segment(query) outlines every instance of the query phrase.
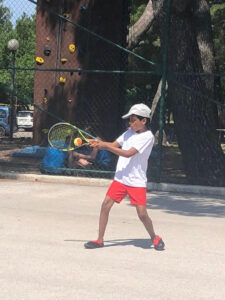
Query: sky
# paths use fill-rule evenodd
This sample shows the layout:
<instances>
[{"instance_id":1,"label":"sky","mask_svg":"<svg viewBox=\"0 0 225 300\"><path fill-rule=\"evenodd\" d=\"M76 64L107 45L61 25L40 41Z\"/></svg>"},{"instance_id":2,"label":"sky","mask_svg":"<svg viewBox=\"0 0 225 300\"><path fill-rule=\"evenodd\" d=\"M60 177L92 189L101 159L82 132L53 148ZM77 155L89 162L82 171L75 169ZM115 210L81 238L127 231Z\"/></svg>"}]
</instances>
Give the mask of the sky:
<instances>
[{"instance_id":1,"label":"sky","mask_svg":"<svg viewBox=\"0 0 225 300\"><path fill-rule=\"evenodd\" d=\"M17 19L21 17L21 16L24 12L29 16L35 13L36 5L27 0L3 0L3 6L9 8L12 14L12 16L11 20L13 24L14 26L15 24Z\"/></svg>"}]
</instances>

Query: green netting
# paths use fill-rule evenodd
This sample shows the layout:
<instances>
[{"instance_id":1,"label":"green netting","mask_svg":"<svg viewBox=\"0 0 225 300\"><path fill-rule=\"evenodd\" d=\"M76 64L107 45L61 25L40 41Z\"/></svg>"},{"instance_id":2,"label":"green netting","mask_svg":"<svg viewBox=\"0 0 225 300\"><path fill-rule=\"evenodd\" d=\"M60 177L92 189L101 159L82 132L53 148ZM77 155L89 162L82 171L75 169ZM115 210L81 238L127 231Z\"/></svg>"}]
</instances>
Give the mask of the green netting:
<instances>
[{"instance_id":1,"label":"green netting","mask_svg":"<svg viewBox=\"0 0 225 300\"><path fill-rule=\"evenodd\" d=\"M220 166L224 161L221 144L224 148L225 108L224 99L225 91L224 68L221 50L224 40L217 23L223 13L224 9L220 2L211 5L211 13L213 17L214 42L215 50L214 56L216 64L214 68L205 62L204 55L208 55L200 45L207 44L210 50L210 29L206 23L207 16L201 14L201 1L192 4L189 8L183 7L178 9L172 1L151 1L156 20L142 35L134 49L128 49L127 44L128 29L133 27L144 11L149 1L116 1L110 4L105 1L53 1L19 1L0 1L0 21L1 31L0 86L1 104L12 105L12 98L16 111L34 108L34 131L32 135L34 145L47 145L47 131L55 123L63 120L90 131L92 135L112 141L127 127L120 117L132 104L142 102L153 108L151 128L156 137L156 143L151 156L148 175L150 180L159 181L215 185L225 185ZM67 175L85 174L85 176L98 176L106 177L114 171L117 158L113 156L107 170L95 164L89 169L68 169ZM15 65L13 66L7 44L11 38L19 39L20 46L16 53ZM13 133L13 139L23 137L24 131ZM69 45L75 46L75 52L69 51ZM13 76L15 81L14 89L11 84ZM135 36L136 30L129 32ZM210 155L211 166L207 161ZM193 32L200 32L194 37ZM204 161L199 163L199 157ZM210 174L209 169L214 169Z\"/></svg>"}]
</instances>

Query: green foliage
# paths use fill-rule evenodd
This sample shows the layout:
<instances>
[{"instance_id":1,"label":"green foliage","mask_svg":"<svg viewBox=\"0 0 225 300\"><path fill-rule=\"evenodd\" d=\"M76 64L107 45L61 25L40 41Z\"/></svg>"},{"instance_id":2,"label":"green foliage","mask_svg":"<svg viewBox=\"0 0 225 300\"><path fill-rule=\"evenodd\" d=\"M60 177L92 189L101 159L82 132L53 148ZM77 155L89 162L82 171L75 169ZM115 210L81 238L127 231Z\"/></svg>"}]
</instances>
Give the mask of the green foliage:
<instances>
[{"instance_id":1,"label":"green foliage","mask_svg":"<svg viewBox=\"0 0 225 300\"><path fill-rule=\"evenodd\" d=\"M10 23L11 14L8 8L3 6L2 2L4 1L0 0L0 26L4 26L4 30L5 29L8 27L11 28L12 26L11 21ZM3 27L0 27L2 29ZM2 33L2 30L1 31Z\"/></svg>"},{"instance_id":2,"label":"green foliage","mask_svg":"<svg viewBox=\"0 0 225 300\"><path fill-rule=\"evenodd\" d=\"M29 17L24 13L17 21L14 29L10 20L11 16L10 10L2 5L2 0L0 0L0 102L4 102L9 103L10 94L11 74L11 70L9 69L11 66L11 54L7 47L8 41L13 38L17 39L19 42L19 49L16 53L16 61L15 63L16 67L34 67L35 47L35 16ZM33 99L33 90L34 72L28 71L16 71L15 76L15 93L18 97L18 102L28 102L23 99ZM33 100L29 100L30 103Z\"/></svg>"},{"instance_id":3,"label":"green foliage","mask_svg":"<svg viewBox=\"0 0 225 300\"><path fill-rule=\"evenodd\" d=\"M0 102L2 103L6 103L7 101L8 96L8 92L10 85L10 75L8 71L6 70L1 69L3 68L7 68L8 65L10 60L9 54L7 48L7 44L9 39L11 39L12 28L12 24L10 20L11 15L9 9L3 6L2 2L4 1L0 0L0 69Z\"/></svg>"},{"instance_id":4,"label":"green foliage","mask_svg":"<svg viewBox=\"0 0 225 300\"><path fill-rule=\"evenodd\" d=\"M24 15L16 22L15 35L18 40L20 44L20 47L17 54L16 61L16 67L34 67L35 47L35 18L33 17L29 18L26 14L22 14ZM29 99L33 98L34 71L16 71L16 87L19 95L24 99L28 98Z\"/></svg>"},{"instance_id":5,"label":"green foliage","mask_svg":"<svg viewBox=\"0 0 225 300\"><path fill-rule=\"evenodd\" d=\"M139 18L140 18L143 13L148 2L148 0L132 0L130 4L130 26L137 22Z\"/></svg>"}]
</instances>

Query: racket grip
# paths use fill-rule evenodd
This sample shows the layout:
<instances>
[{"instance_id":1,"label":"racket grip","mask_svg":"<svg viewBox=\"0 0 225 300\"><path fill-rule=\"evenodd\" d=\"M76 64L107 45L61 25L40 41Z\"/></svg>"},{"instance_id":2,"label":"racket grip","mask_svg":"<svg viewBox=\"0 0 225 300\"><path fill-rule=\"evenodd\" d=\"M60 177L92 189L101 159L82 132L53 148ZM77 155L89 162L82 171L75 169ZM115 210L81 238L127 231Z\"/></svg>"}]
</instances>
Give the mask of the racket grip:
<instances>
[{"instance_id":1,"label":"racket grip","mask_svg":"<svg viewBox=\"0 0 225 300\"><path fill-rule=\"evenodd\" d=\"M90 139L88 140L91 147L96 147L98 144L98 140L96 139Z\"/></svg>"}]
</instances>

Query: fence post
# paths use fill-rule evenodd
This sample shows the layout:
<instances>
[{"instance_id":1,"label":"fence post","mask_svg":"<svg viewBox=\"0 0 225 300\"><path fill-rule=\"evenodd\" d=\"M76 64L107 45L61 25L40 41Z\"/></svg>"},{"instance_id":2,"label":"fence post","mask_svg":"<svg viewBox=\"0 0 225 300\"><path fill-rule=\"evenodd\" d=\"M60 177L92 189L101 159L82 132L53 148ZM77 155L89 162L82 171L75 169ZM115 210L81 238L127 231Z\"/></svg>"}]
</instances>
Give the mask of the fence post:
<instances>
[{"instance_id":1,"label":"fence post","mask_svg":"<svg viewBox=\"0 0 225 300\"><path fill-rule=\"evenodd\" d=\"M14 97L15 79L15 59L16 51L18 50L19 46L19 42L15 39L11 39L8 43L8 48L12 53L12 62L11 79L10 98L10 140L14 139L13 138L14 120Z\"/></svg>"},{"instance_id":2,"label":"fence post","mask_svg":"<svg viewBox=\"0 0 225 300\"><path fill-rule=\"evenodd\" d=\"M14 139L13 138L14 120L14 96L15 78L15 51L12 51L12 62L11 79L10 97L10 140Z\"/></svg>"},{"instance_id":3,"label":"fence post","mask_svg":"<svg viewBox=\"0 0 225 300\"><path fill-rule=\"evenodd\" d=\"M165 105L166 87L167 76L168 62L168 50L169 34L170 18L171 6L172 0L167 0L166 3L166 17L165 21L164 38L163 48L162 67L162 82L161 91L160 104L159 121L159 125L158 146L158 151L157 176L156 181L160 183L161 179L162 158L162 145L163 139L164 119L164 111Z\"/></svg>"}]
</instances>

